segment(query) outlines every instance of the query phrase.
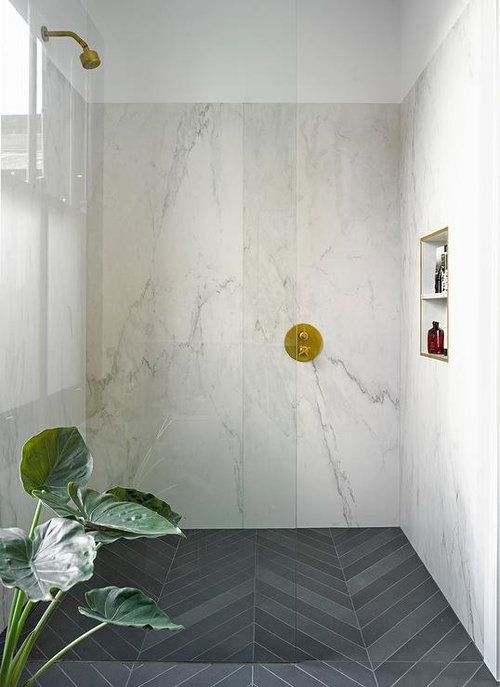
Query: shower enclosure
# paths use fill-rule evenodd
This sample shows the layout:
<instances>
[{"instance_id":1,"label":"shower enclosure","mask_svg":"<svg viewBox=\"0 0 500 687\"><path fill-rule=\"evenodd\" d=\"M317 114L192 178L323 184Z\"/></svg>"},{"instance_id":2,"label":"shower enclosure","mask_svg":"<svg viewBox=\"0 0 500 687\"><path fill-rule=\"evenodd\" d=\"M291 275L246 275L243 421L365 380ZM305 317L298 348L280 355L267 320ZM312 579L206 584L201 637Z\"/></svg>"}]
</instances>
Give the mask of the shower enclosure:
<instances>
[{"instance_id":1,"label":"shower enclosure","mask_svg":"<svg viewBox=\"0 0 500 687\"><path fill-rule=\"evenodd\" d=\"M10 382L0 389L2 433L0 447L7 469L0 486L0 520L25 526L29 517L17 481L17 458L24 439L48 425L77 425L84 433L95 460L94 486L128 485L157 494L181 514L186 539L119 541L100 550L91 586L139 586L186 629L178 634L108 627L66 657L76 661L135 663L127 687L148 683L148 670L178 671L177 685L208 668L214 685L246 664L327 663L336 680L373 687L377 669L388 686L438 644L436 665L464 652L464 663L481 660L474 645L399 526L399 407L401 270L412 264L413 235L401 246L401 207L400 178L402 149L411 150L418 108L368 94L358 102L314 96L317 81L342 78L299 60L299 47L316 35L326 15L323 2L221 0L180 2L115 0L69 0L57 8L36 0L0 0L3 24L11 29L1 42L24 69L18 92L11 83L2 112L2 214L0 296L10 324L0 331L0 354ZM87 585L73 587L52 619L36 656L43 659L88 625L75 611ZM286 333L297 323L313 324L323 336L323 349L313 361L292 360L283 346ZM100 54L101 67L84 72L73 41L41 40L41 26L75 30ZM311 664L307 679L330 680ZM323 28L329 47L337 19ZM480 624L469 606L472 630ZM460 590L472 588L460 578Z\"/></svg>"},{"instance_id":2,"label":"shower enclosure","mask_svg":"<svg viewBox=\"0 0 500 687\"><path fill-rule=\"evenodd\" d=\"M381 546L380 557L395 551L394 568L413 554L397 524L397 356L387 356L398 328L399 296L389 276L398 272L397 192L399 113L397 105L298 105L296 63L296 17L292 3L274 3L276 35L265 36L266 22L253 28L252 40L269 50L279 40L279 87L266 102L225 102L214 93L208 103L192 91L179 103L177 94L154 94L148 103L139 94L130 102L92 105L95 126L102 141L102 156L94 159L90 174L95 184L89 215L87 304L87 437L95 457L95 468L100 484L132 484L157 494L182 514L186 541L166 541L159 549L146 542L119 544L102 558L102 579L121 573L121 585L138 575L173 618L187 627L181 634L131 632L121 649L124 658L172 662L292 662L314 658L351 661L359 671L368 660L337 548L348 551L349 525L379 525L361 538L360 558ZM284 335L297 322L312 322L324 336L324 350L311 362L296 362L284 351ZM244 3L236 3L224 18L241 32L250 16ZM162 26L189 21L179 13ZM166 38L175 64L175 35ZM98 656L103 659L106 651L99 642Z\"/></svg>"}]
</instances>

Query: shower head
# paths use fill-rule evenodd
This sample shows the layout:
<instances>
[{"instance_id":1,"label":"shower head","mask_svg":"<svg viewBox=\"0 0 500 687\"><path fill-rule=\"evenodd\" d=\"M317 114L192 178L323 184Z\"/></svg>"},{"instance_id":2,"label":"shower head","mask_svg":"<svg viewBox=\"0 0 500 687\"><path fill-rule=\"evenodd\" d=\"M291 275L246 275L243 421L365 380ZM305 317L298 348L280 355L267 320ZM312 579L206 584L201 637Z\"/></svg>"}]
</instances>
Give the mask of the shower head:
<instances>
[{"instance_id":1,"label":"shower head","mask_svg":"<svg viewBox=\"0 0 500 687\"><path fill-rule=\"evenodd\" d=\"M84 51L80 54L80 58L82 65L85 69L94 69L100 66L101 62L97 51L90 49L88 45L79 35L72 31L49 31L46 26L41 26L41 35L43 40L47 42L50 37L68 37L72 38L80 44Z\"/></svg>"},{"instance_id":2,"label":"shower head","mask_svg":"<svg viewBox=\"0 0 500 687\"><path fill-rule=\"evenodd\" d=\"M85 69L94 69L100 66L101 62L97 51L91 49L87 47L82 50L84 51L80 54L80 58L82 65Z\"/></svg>"}]
</instances>

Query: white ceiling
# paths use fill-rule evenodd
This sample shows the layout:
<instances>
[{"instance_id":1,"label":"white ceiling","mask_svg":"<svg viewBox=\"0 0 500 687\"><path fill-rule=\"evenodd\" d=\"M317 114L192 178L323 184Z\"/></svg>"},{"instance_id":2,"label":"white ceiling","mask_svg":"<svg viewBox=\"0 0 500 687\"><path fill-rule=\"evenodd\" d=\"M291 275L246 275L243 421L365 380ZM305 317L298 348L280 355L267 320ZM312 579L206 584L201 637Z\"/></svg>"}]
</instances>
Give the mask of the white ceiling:
<instances>
[{"instance_id":1,"label":"white ceiling","mask_svg":"<svg viewBox=\"0 0 500 687\"><path fill-rule=\"evenodd\" d=\"M105 82L103 100L110 102L399 102L412 85L466 5L466 0L102 0L83 0L105 42Z\"/></svg>"}]
</instances>

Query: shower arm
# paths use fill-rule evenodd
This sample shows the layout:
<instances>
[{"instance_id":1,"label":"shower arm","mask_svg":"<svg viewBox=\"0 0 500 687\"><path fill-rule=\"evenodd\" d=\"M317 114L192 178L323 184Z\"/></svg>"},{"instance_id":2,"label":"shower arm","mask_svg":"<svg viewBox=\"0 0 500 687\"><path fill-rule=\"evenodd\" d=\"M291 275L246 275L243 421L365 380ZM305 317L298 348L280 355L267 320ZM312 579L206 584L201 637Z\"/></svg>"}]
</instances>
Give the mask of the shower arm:
<instances>
[{"instance_id":1,"label":"shower arm","mask_svg":"<svg viewBox=\"0 0 500 687\"><path fill-rule=\"evenodd\" d=\"M47 42L50 37L69 37L74 39L84 50L88 49L88 45L79 35L72 31L48 31L47 27L43 26L41 31L43 40Z\"/></svg>"}]
</instances>

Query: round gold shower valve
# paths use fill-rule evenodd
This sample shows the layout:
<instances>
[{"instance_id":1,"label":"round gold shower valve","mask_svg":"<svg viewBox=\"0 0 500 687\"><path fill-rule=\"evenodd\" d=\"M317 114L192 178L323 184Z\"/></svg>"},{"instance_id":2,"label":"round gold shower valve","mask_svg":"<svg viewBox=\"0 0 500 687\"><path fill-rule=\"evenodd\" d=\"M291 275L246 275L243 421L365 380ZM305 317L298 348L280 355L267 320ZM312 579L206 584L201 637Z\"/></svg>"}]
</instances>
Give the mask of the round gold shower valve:
<instances>
[{"instance_id":1,"label":"round gold shower valve","mask_svg":"<svg viewBox=\"0 0 500 687\"><path fill-rule=\"evenodd\" d=\"M295 325L287 332L284 342L285 349L290 357L300 362L306 362L311 361L322 351L323 341L320 332L312 325L305 323L300 323Z\"/></svg>"}]
</instances>

